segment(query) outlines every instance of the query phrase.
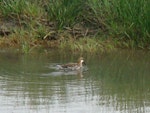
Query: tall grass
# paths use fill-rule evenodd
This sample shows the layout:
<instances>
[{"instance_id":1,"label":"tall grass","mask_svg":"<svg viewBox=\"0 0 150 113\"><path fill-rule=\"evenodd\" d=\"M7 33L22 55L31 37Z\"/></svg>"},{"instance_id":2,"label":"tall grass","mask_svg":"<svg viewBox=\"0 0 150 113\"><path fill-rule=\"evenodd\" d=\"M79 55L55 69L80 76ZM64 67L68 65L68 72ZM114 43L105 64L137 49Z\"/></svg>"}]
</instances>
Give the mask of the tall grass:
<instances>
[{"instance_id":1,"label":"tall grass","mask_svg":"<svg viewBox=\"0 0 150 113\"><path fill-rule=\"evenodd\" d=\"M140 43L150 43L150 12L149 14L150 8L148 4L150 3L148 0L111 0L113 1L107 0L88 0L88 6L90 7L92 15L92 17L88 16L90 17L89 20L97 20L95 21L90 21L92 22L96 22L93 24L101 26L105 26L105 28L109 30L109 33L111 33L121 39L122 38L125 40L134 40L137 45Z\"/></svg>"},{"instance_id":2,"label":"tall grass","mask_svg":"<svg viewBox=\"0 0 150 113\"><path fill-rule=\"evenodd\" d=\"M150 43L150 20L149 15L150 7L148 5L148 1L146 0L114 0L114 5L113 7L114 11L113 11L117 20L117 21L114 20L118 27L123 29L122 34L123 34L128 38L135 41L137 43L142 42L146 43ZM123 27L125 28L122 28Z\"/></svg>"},{"instance_id":3,"label":"tall grass","mask_svg":"<svg viewBox=\"0 0 150 113\"><path fill-rule=\"evenodd\" d=\"M15 18L13 19L17 18L24 19L33 18L42 16L41 13L42 15L40 7L37 6L37 4L29 2L31 1L29 0L1 0L0 9L3 16L7 18L9 17L10 18Z\"/></svg>"},{"instance_id":4,"label":"tall grass","mask_svg":"<svg viewBox=\"0 0 150 113\"><path fill-rule=\"evenodd\" d=\"M57 26L58 29L62 29L64 27L73 26L78 20L79 22L79 18L77 18L81 15L79 14L82 14L82 7L83 9L82 4L83 6L82 0L49 0L49 2L47 6L48 17L50 21L56 22Z\"/></svg>"},{"instance_id":5,"label":"tall grass","mask_svg":"<svg viewBox=\"0 0 150 113\"><path fill-rule=\"evenodd\" d=\"M1 0L1 2L0 7L1 5L0 9L4 17L5 16L9 16L16 15L16 16L21 14L21 12L22 14L25 7L26 7L25 2L24 0Z\"/></svg>"},{"instance_id":6,"label":"tall grass","mask_svg":"<svg viewBox=\"0 0 150 113\"><path fill-rule=\"evenodd\" d=\"M103 29L103 28L107 26L108 23L107 22L108 19L109 21L110 17L108 17L110 13L111 10L109 9L111 8L110 5L111 7L109 0L87 0L86 5L85 3L86 7L85 7L86 9L84 13L86 13L82 16L84 16L83 19L88 22L85 23L92 25L96 26L95 27Z\"/></svg>"},{"instance_id":7,"label":"tall grass","mask_svg":"<svg viewBox=\"0 0 150 113\"><path fill-rule=\"evenodd\" d=\"M150 6L149 8L150 0L38 0L33 1L31 0L0 0L0 13L2 17L6 17L13 18L21 20L25 20L26 23L29 29L33 31L38 33L38 37L44 37L44 36L51 26L47 25L44 25L37 20L40 19L44 19L49 22L53 23L55 30L64 30L65 27L73 28L75 24L82 24L82 26L87 27L88 31L95 29L98 33L93 34L92 38L96 34L100 34L99 38L101 38L101 35L105 35L108 39L108 37L114 38L120 41L125 42L133 42L132 45L139 46L145 46L145 47L149 46L150 42ZM33 22L26 22L26 20L29 20Z\"/></svg>"}]
</instances>

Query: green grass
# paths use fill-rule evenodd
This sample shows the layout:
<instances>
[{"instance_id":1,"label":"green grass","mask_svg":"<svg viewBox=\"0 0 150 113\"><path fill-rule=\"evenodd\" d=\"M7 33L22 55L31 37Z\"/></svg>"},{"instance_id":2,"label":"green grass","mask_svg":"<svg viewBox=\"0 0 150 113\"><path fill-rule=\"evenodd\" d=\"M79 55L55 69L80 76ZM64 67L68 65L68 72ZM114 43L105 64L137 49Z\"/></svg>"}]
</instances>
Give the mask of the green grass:
<instances>
[{"instance_id":1,"label":"green grass","mask_svg":"<svg viewBox=\"0 0 150 113\"><path fill-rule=\"evenodd\" d=\"M79 21L79 18L77 18L81 15L79 14L82 14L82 0L71 0L73 1L69 0L49 0L47 7L48 16L49 20L54 22L58 25L56 25L58 29L62 29L64 27L70 27L74 25L75 23Z\"/></svg>"},{"instance_id":2,"label":"green grass","mask_svg":"<svg viewBox=\"0 0 150 113\"><path fill-rule=\"evenodd\" d=\"M89 0L88 5L90 7L92 16L88 16L90 21L96 25L98 25L101 27L105 26L105 29L108 29L111 34L116 36L117 34L118 38L124 38L124 40L134 40L137 44L142 42L147 44L150 43L150 18L150 13L149 15L150 7L147 5L149 4L147 0L111 0L113 1L107 0L102 0L104 1L99 0L95 0L91 1Z\"/></svg>"},{"instance_id":3,"label":"green grass","mask_svg":"<svg viewBox=\"0 0 150 113\"><path fill-rule=\"evenodd\" d=\"M150 43L150 34L149 36L150 28L150 24L149 13L150 9L148 5L148 1L146 0L114 0L114 6L113 8L115 9L114 12L117 19L118 20L114 22L119 26L117 27L122 29L121 34L123 34L127 39L134 40L137 44L142 42L145 43Z\"/></svg>"},{"instance_id":4,"label":"green grass","mask_svg":"<svg viewBox=\"0 0 150 113\"><path fill-rule=\"evenodd\" d=\"M64 49L64 48L68 50L70 50L76 52L76 51L83 52L91 52L89 53L103 52L107 51L107 52L115 49L114 44L108 41L104 41L97 39L99 38L93 37L92 39L90 38L82 38L78 40L70 40L72 39L68 40L63 40L60 44L60 49Z\"/></svg>"},{"instance_id":5,"label":"green grass","mask_svg":"<svg viewBox=\"0 0 150 113\"><path fill-rule=\"evenodd\" d=\"M78 48L81 50L84 48L89 49L89 51L96 51L92 48L97 48L98 44L97 43L98 41L101 45L102 39L105 44L105 41L110 40L116 44L117 41L122 42L119 46L123 45L124 46L133 48L134 47L146 48L150 48L150 7L149 8L150 0L71 0L34 0L36 1L28 0L0 0L0 18L5 19L11 20L19 23L18 27L20 28L29 34L29 38L37 38L42 40L44 39L48 40L47 36L51 35L51 32L59 33L62 33L55 36L58 40L57 36L68 32L69 37L70 37L74 40L74 38L77 37L76 31L81 34L83 31L87 31L86 35L78 38L90 38L90 41L87 41L88 44L83 47L83 42L79 40L74 42L74 41L69 45L75 45L73 46L68 46L73 49ZM92 42L93 37L98 37L96 42L95 40ZM81 26L82 29L78 28L77 30L76 26ZM58 36L60 37L67 38L67 36L63 37L64 36ZM102 50L104 46L99 46Z\"/></svg>"},{"instance_id":6,"label":"green grass","mask_svg":"<svg viewBox=\"0 0 150 113\"><path fill-rule=\"evenodd\" d=\"M34 18L39 18L43 15L40 14L42 14L42 10L37 4L29 2L31 1L29 0L1 0L0 8L2 15L3 16L7 18L20 19L27 19L31 18L36 19Z\"/></svg>"}]
</instances>

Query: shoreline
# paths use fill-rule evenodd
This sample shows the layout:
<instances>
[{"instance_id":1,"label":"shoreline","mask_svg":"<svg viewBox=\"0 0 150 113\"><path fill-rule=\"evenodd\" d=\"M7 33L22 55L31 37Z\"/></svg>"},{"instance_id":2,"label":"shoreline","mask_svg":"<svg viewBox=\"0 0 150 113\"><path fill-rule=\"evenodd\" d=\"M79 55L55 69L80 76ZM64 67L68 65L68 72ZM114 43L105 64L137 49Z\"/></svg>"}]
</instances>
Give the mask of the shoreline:
<instances>
[{"instance_id":1,"label":"shoreline","mask_svg":"<svg viewBox=\"0 0 150 113\"><path fill-rule=\"evenodd\" d=\"M108 40L104 41L101 41L97 39L86 38L82 38L77 40L58 40L42 40L38 39L33 41L25 40L25 43L17 39L19 38L10 38L12 39L6 38L0 38L0 48L3 49L18 49L20 53L30 53L34 52L34 49L39 48L44 50L44 48L51 49L56 49L62 51L80 52L95 53L102 53L114 51L118 49L129 50L148 50L149 52L150 48L143 48L137 47L139 48L132 47L128 47L127 44L124 43L123 47L119 41L118 44L114 44L118 42L116 42Z\"/></svg>"},{"instance_id":2,"label":"shoreline","mask_svg":"<svg viewBox=\"0 0 150 113\"><path fill-rule=\"evenodd\" d=\"M65 0L59 0L55 2L45 1L41 0L37 1L26 0L16 1L9 0L7 1L2 1L0 5L0 47L3 48L13 47L20 48L22 52L27 53L33 48L37 46L45 46L49 48L68 49L75 51L83 51L92 52L101 51L99 52L110 51L117 48L138 49L150 50L150 39L149 10L148 2L143 0L139 1L131 1L123 0L113 1L107 0L101 1L97 0L93 1L74 1L70 2ZM134 7L128 7L132 5Z\"/></svg>"}]
</instances>

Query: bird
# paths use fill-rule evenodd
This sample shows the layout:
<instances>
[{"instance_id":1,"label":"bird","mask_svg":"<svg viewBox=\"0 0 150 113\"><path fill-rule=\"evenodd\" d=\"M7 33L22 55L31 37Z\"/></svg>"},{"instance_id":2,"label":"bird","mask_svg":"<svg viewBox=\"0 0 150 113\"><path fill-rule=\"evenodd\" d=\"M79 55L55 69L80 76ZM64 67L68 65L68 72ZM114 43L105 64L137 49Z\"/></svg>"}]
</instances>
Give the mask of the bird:
<instances>
[{"instance_id":1,"label":"bird","mask_svg":"<svg viewBox=\"0 0 150 113\"><path fill-rule=\"evenodd\" d=\"M58 69L61 70L69 71L72 70L79 70L83 68L83 64L85 64L83 57L80 57L77 62L78 63L70 63L59 65L57 65Z\"/></svg>"}]
</instances>

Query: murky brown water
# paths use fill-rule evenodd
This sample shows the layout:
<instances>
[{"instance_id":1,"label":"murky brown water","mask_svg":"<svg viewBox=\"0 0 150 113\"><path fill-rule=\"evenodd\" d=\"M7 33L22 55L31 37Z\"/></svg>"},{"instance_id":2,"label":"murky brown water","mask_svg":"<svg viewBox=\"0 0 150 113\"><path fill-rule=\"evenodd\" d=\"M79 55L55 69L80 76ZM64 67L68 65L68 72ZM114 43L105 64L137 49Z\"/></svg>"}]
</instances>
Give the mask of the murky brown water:
<instances>
[{"instance_id":1,"label":"murky brown water","mask_svg":"<svg viewBox=\"0 0 150 113\"><path fill-rule=\"evenodd\" d=\"M12 52L2 51L0 53L0 112L3 113L149 113L150 111L150 52L135 51L126 52L128 51L120 51L106 54L96 55L83 54L83 58L84 57L89 70L85 72L79 73L69 73L59 72L55 70L50 68L50 66L59 63L64 63L77 60L76 59L81 55L77 54L63 53L55 51L48 51L47 55L43 52L39 52L34 54L29 54L25 55Z\"/></svg>"}]
</instances>

